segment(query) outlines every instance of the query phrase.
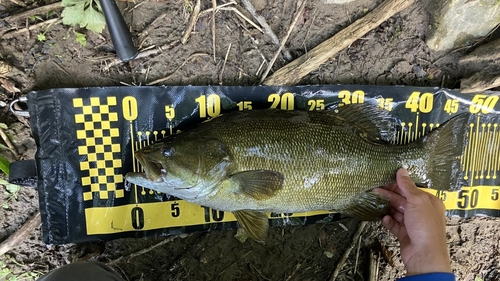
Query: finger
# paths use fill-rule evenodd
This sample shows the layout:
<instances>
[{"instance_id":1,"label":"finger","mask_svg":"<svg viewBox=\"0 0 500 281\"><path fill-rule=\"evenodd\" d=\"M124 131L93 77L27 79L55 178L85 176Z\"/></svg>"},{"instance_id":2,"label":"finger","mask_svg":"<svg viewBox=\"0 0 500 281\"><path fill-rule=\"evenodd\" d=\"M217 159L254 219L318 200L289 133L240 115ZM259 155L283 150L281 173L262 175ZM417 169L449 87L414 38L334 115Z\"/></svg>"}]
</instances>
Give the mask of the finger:
<instances>
[{"instance_id":1,"label":"finger","mask_svg":"<svg viewBox=\"0 0 500 281\"><path fill-rule=\"evenodd\" d=\"M401 232L402 234L402 230L403 226L402 226L394 219L391 216L387 215L383 217L382 222L382 223L384 226L386 228L394 235L399 239L400 235Z\"/></svg>"},{"instance_id":2,"label":"finger","mask_svg":"<svg viewBox=\"0 0 500 281\"><path fill-rule=\"evenodd\" d=\"M401 192L401 191L398 185L396 184L398 183L392 183L394 184L390 184L386 186L380 187L385 189L391 191L400 195L402 195Z\"/></svg>"},{"instance_id":3,"label":"finger","mask_svg":"<svg viewBox=\"0 0 500 281\"><path fill-rule=\"evenodd\" d=\"M381 194L388 198L390 203L392 207L400 212L404 212L406 205L406 199L402 196L398 194L388 190L384 188L375 188L373 191Z\"/></svg>"},{"instance_id":4,"label":"finger","mask_svg":"<svg viewBox=\"0 0 500 281\"><path fill-rule=\"evenodd\" d=\"M413 181L410 177L407 170L402 168L397 171L396 177L397 183L397 184L401 191L401 195L409 200L409 196L410 197L418 196L425 192L418 189Z\"/></svg>"},{"instance_id":5,"label":"finger","mask_svg":"<svg viewBox=\"0 0 500 281\"><path fill-rule=\"evenodd\" d=\"M405 225L404 222L404 214L402 212L398 211L397 210L393 208L392 211L392 215L391 215L393 219L394 219L401 225Z\"/></svg>"},{"instance_id":6,"label":"finger","mask_svg":"<svg viewBox=\"0 0 500 281\"><path fill-rule=\"evenodd\" d=\"M446 209L446 208L443 201L435 196L429 193L427 193L430 201L433 206L441 213L444 213Z\"/></svg>"}]
</instances>

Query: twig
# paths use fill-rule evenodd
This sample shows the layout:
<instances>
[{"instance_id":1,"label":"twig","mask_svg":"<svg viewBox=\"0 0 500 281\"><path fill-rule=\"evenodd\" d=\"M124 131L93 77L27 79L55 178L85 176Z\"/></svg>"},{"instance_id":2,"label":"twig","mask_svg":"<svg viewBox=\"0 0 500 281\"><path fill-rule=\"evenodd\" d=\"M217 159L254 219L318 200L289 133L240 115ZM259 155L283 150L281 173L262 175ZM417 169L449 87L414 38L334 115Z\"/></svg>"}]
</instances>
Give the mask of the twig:
<instances>
[{"instance_id":1,"label":"twig","mask_svg":"<svg viewBox=\"0 0 500 281\"><path fill-rule=\"evenodd\" d=\"M230 7L226 8L220 8L220 10L232 11L234 12L243 19L249 23L255 28L261 32L262 33L264 33L261 27L260 27L243 14L236 8L234 7Z\"/></svg>"},{"instance_id":2,"label":"twig","mask_svg":"<svg viewBox=\"0 0 500 281\"><path fill-rule=\"evenodd\" d=\"M142 51L137 55L135 59L138 59L147 57L152 55L156 55L168 49L170 49L175 45L179 43L179 40L176 40L169 43L167 43L159 47L152 49L146 48L148 49ZM108 71L110 68L120 64L125 63L124 62L117 58L116 58L108 64L103 70Z\"/></svg>"},{"instance_id":3,"label":"twig","mask_svg":"<svg viewBox=\"0 0 500 281\"><path fill-rule=\"evenodd\" d=\"M308 53L296 59L287 65L283 67L274 73L264 81L263 85L293 85L298 83L301 78L317 68L331 57L339 52L395 14L414 3L416 0L386 0L371 12L356 21L319 45L314 48Z\"/></svg>"},{"instance_id":4,"label":"twig","mask_svg":"<svg viewBox=\"0 0 500 281\"><path fill-rule=\"evenodd\" d=\"M24 2L17 0L8 0L11 2L17 5L22 7L26 7L26 4Z\"/></svg>"},{"instance_id":5,"label":"twig","mask_svg":"<svg viewBox=\"0 0 500 281\"><path fill-rule=\"evenodd\" d=\"M307 49L306 42L308 38L311 28L313 25L317 15L318 9L315 9L313 13L312 19L311 23L310 23L305 35L304 40L302 44L306 53L307 53Z\"/></svg>"},{"instance_id":6,"label":"twig","mask_svg":"<svg viewBox=\"0 0 500 281\"><path fill-rule=\"evenodd\" d=\"M378 281L378 275L379 267L380 255L375 255L374 251L370 249L369 254L369 261L370 259L369 266L369 276L368 281Z\"/></svg>"},{"instance_id":7,"label":"twig","mask_svg":"<svg viewBox=\"0 0 500 281\"><path fill-rule=\"evenodd\" d=\"M145 249L133 253L126 256L123 256L116 259L108 262L107 265L114 265L121 261L122 260L128 260L144 254L149 252L156 248L168 243L172 241L176 238L176 236L172 236L160 242Z\"/></svg>"},{"instance_id":8,"label":"twig","mask_svg":"<svg viewBox=\"0 0 500 281\"><path fill-rule=\"evenodd\" d=\"M217 6L217 2L216 0L212 0L212 9L213 7L212 16L212 31L213 55L214 63L216 60L216 38L215 32L216 28L215 21L215 15Z\"/></svg>"},{"instance_id":9,"label":"twig","mask_svg":"<svg viewBox=\"0 0 500 281\"><path fill-rule=\"evenodd\" d=\"M154 85L167 80L171 78L175 73L189 61L193 58L201 56L209 56L208 54L204 53L195 53L191 55L179 66L171 73L165 77L160 79L155 80L147 84L148 85Z\"/></svg>"},{"instance_id":10,"label":"twig","mask_svg":"<svg viewBox=\"0 0 500 281\"><path fill-rule=\"evenodd\" d=\"M367 223L368 222L364 221L359 224L357 229L352 239L351 243L346 250L337 265L330 279L330 281L334 281L338 275L340 271L344 265L350 253L356 244L359 238L363 231L363 230Z\"/></svg>"},{"instance_id":11,"label":"twig","mask_svg":"<svg viewBox=\"0 0 500 281\"><path fill-rule=\"evenodd\" d=\"M183 44L185 44L189 38L195 26L199 16L201 7L201 1L199 0L197 0L192 12L190 20L188 25L182 37L181 42Z\"/></svg>"},{"instance_id":12,"label":"twig","mask_svg":"<svg viewBox=\"0 0 500 281\"><path fill-rule=\"evenodd\" d=\"M38 211L34 216L26 221L23 226L16 231L16 232L11 235L4 241L0 245L0 257L6 253L12 249L34 232L35 229L39 226L41 222L40 214Z\"/></svg>"},{"instance_id":13,"label":"twig","mask_svg":"<svg viewBox=\"0 0 500 281\"><path fill-rule=\"evenodd\" d=\"M266 78L279 55L281 51L289 37L298 19L303 12L304 9L307 2L307 0L303 0L302 4L301 5L296 13L294 18L290 25L286 35L285 36L282 40L280 45L278 49L268 65L268 66L262 77L260 82L262 83Z\"/></svg>"},{"instance_id":14,"label":"twig","mask_svg":"<svg viewBox=\"0 0 500 281\"><path fill-rule=\"evenodd\" d=\"M241 0L242 3L245 8L252 16L262 27L264 31L264 33L268 35L271 39L275 45L280 45L280 42L278 38L271 28L267 23L264 17L257 15L255 9L249 0ZM282 50L284 58L288 61L292 60L292 57L289 51L285 48L283 48Z\"/></svg>"},{"instance_id":15,"label":"twig","mask_svg":"<svg viewBox=\"0 0 500 281\"><path fill-rule=\"evenodd\" d=\"M214 9L215 8L209 8L205 10L201 11L199 16L202 16L215 10L216 11L221 9L222 8L227 6L236 4L236 2L232 1L231 2L225 3L218 6Z\"/></svg>"},{"instance_id":16,"label":"twig","mask_svg":"<svg viewBox=\"0 0 500 281\"><path fill-rule=\"evenodd\" d=\"M225 269L221 271L218 275L220 277L225 271L233 266L238 262L245 257L251 252L253 251L251 250L250 250L242 256L237 260L230 265L224 268Z\"/></svg>"},{"instance_id":17,"label":"twig","mask_svg":"<svg viewBox=\"0 0 500 281\"><path fill-rule=\"evenodd\" d=\"M63 21L61 20L63 19L55 18L54 19L50 19L39 23L34 25L31 25L26 28L19 29L4 33L2 36L2 39L7 39L12 38L21 33L28 31L28 32L35 29L39 28L45 25L49 25L49 26L53 24L57 24Z\"/></svg>"},{"instance_id":18,"label":"twig","mask_svg":"<svg viewBox=\"0 0 500 281\"><path fill-rule=\"evenodd\" d=\"M358 266L359 252L360 252L361 238L363 237L359 236L359 238L357 242L357 247L355 263L354 269L354 273L358 272L357 271Z\"/></svg>"},{"instance_id":19,"label":"twig","mask_svg":"<svg viewBox=\"0 0 500 281\"><path fill-rule=\"evenodd\" d=\"M8 147L11 152L17 157L19 156L19 155L16 148L12 143L8 137L5 133L1 127L0 130L0 136L4 141Z\"/></svg>"},{"instance_id":20,"label":"twig","mask_svg":"<svg viewBox=\"0 0 500 281\"><path fill-rule=\"evenodd\" d=\"M219 84L222 85L222 81L223 75L227 61L228 57L231 47L232 43L230 43L227 50L223 64L219 77Z\"/></svg>"},{"instance_id":21,"label":"twig","mask_svg":"<svg viewBox=\"0 0 500 281\"><path fill-rule=\"evenodd\" d=\"M33 9L29 10L3 18L3 20L12 23L19 20L20 19L34 15L47 13L52 10L63 8L61 5L61 2L57 2L47 5L43 6Z\"/></svg>"},{"instance_id":22,"label":"twig","mask_svg":"<svg viewBox=\"0 0 500 281\"><path fill-rule=\"evenodd\" d=\"M154 29L155 24L159 21L166 17L167 13L164 13L150 23L147 28L144 29L138 36L138 38L142 38L146 36L153 27Z\"/></svg>"}]
</instances>

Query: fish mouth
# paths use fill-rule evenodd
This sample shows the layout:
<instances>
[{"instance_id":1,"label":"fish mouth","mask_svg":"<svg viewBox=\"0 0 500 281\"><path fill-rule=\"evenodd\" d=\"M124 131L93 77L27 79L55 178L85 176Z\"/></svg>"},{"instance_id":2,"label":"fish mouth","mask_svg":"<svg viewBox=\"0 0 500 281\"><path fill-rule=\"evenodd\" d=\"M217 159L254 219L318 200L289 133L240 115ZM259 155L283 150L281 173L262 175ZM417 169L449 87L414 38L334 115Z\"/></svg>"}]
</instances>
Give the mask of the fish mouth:
<instances>
[{"instance_id":1,"label":"fish mouth","mask_svg":"<svg viewBox=\"0 0 500 281\"><path fill-rule=\"evenodd\" d=\"M144 171L145 177L151 181L155 182L162 178L162 174L165 173L165 169L163 167L160 163L156 163L148 160L142 153L138 152L135 156L139 162L141 164Z\"/></svg>"}]
</instances>

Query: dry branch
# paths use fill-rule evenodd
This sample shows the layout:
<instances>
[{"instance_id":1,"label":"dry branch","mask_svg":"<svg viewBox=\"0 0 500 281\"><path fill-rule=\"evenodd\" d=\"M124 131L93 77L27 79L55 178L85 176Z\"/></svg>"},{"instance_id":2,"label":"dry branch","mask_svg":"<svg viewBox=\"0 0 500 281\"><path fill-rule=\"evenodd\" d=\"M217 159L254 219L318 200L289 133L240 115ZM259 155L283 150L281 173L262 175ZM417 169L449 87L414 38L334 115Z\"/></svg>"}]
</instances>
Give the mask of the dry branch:
<instances>
[{"instance_id":1,"label":"dry branch","mask_svg":"<svg viewBox=\"0 0 500 281\"><path fill-rule=\"evenodd\" d=\"M459 59L459 64L478 63L484 63L496 61L500 61L500 38L479 47L469 54Z\"/></svg>"},{"instance_id":2,"label":"dry branch","mask_svg":"<svg viewBox=\"0 0 500 281\"><path fill-rule=\"evenodd\" d=\"M19 229L8 238L0 244L0 257L6 253L12 249L26 238L33 233L35 229L39 226L41 222L40 214L38 211L32 218L28 219L26 223Z\"/></svg>"},{"instance_id":3,"label":"dry branch","mask_svg":"<svg viewBox=\"0 0 500 281\"><path fill-rule=\"evenodd\" d=\"M15 37L19 34L28 31L34 30L46 25L51 25L60 23L62 20L58 18L53 18L55 19L50 19L39 23L34 25L30 25L27 27L20 29L15 30L5 33L2 35L2 39L7 39Z\"/></svg>"},{"instance_id":4,"label":"dry branch","mask_svg":"<svg viewBox=\"0 0 500 281\"><path fill-rule=\"evenodd\" d=\"M212 16L212 22L211 26L212 30L212 39L213 51L213 55L214 63L216 60L216 38L215 29L216 31L215 17L217 5L217 1L216 0L212 0L212 9L213 7Z\"/></svg>"},{"instance_id":5,"label":"dry branch","mask_svg":"<svg viewBox=\"0 0 500 281\"><path fill-rule=\"evenodd\" d=\"M280 45L278 49L273 57L270 62L267 69L266 70L263 75L260 82L262 83L265 79L266 78L280 53L289 37L299 17L303 12L304 9L307 2L307 0L303 0L302 4L301 5L297 11L290 25L286 35L285 36L282 40Z\"/></svg>"},{"instance_id":6,"label":"dry branch","mask_svg":"<svg viewBox=\"0 0 500 281\"><path fill-rule=\"evenodd\" d=\"M192 59L196 57L205 56L209 56L208 54L204 53L195 53L191 55L183 62L183 63L176 68L173 72L166 76L166 77L155 80L147 84L148 85L154 85L165 81L169 79L181 68L188 62Z\"/></svg>"},{"instance_id":7,"label":"dry branch","mask_svg":"<svg viewBox=\"0 0 500 281\"><path fill-rule=\"evenodd\" d=\"M57 2L47 5L43 6L33 9L29 10L3 18L3 20L12 23L21 19L27 18L33 15L44 14L48 13L49 11L61 8L64 8L61 6L61 2Z\"/></svg>"},{"instance_id":8,"label":"dry branch","mask_svg":"<svg viewBox=\"0 0 500 281\"><path fill-rule=\"evenodd\" d=\"M362 18L356 21L316 47L306 54L293 61L280 69L264 81L263 85L293 85L298 83L301 78L317 68L331 57L339 52L395 14L399 12L414 3L416 0L386 0L372 11Z\"/></svg>"},{"instance_id":9,"label":"dry branch","mask_svg":"<svg viewBox=\"0 0 500 281\"><path fill-rule=\"evenodd\" d=\"M199 16L201 7L201 1L199 0L197 0L192 12L189 23L185 31L181 40L181 43L184 44L186 43L190 36L195 26Z\"/></svg>"},{"instance_id":10,"label":"dry branch","mask_svg":"<svg viewBox=\"0 0 500 281\"><path fill-rule=\"evenodd\" d=\"M179 40L176 40L169 43L167 43L159 47L153 48L155 49L147 48L147 49L140 52L134 59L138 59L147 57L152 55L156 55L168 49L170 49L174 46L179 43ZM108 71L110 68L120 64L124 63L123 61L117 58L113 60L103 68L103 70Z\"/></svg>"},{"instance_id":11,"label":"dry branch","mask_svg":"<svg viewBox=\"0 0 500 281\"><path fill-rule=\"evenodd\" d=\"M358 226L357 230L353 236L351 243L344 253L337 265L330 279L330 281L334 281L338 275L340 271L344 265L350 253L357 243L357 242L363 231L367 223L366 221L362 221Z\"/></svg>"},{"instance_id":12,"label":"dry branch","mask_svg":"<svg viewBox=\"0 0 500 281\"><path fill-rule=\"evenodd\" d=\"M176 238L178 238L175 236L171 236L160 242L147 248L131 254L127 256L123 256L116 259L108 262L107 265L113 265L123 260L128 260L135 257L142 255L151 251L158 247L159 247L172 241Z\"/></svg>"},{"instance_id":13,"label":"dry branch","mask_svg":"<svg viewBox=\"0 0 500 281\"><path fill-rule=\"evenodd\" d=\"M462 79L461 84L461 92L466 93L472 93L485 91L496 87L500 87L500 67L495 65L490 66L485 68L480 71L472 76L466 79Z\"/></svg>"},{"instance_id":14,"label":"dry branch","mask_svg":"<svg viewBox=\"0 0 500 281\"><path fill-rule=\"evenodd\" d=\"M279 46L280 42L278 38L271 28L267 23L264 17L257 15L255 9L249 0L241 0L242 3L245 8L252 16L262 27L265 33L270 37L274 44ZM293 59L289 51L283 47L282 50L285 59L289 61Z\"/></svg>"}]
</instances>

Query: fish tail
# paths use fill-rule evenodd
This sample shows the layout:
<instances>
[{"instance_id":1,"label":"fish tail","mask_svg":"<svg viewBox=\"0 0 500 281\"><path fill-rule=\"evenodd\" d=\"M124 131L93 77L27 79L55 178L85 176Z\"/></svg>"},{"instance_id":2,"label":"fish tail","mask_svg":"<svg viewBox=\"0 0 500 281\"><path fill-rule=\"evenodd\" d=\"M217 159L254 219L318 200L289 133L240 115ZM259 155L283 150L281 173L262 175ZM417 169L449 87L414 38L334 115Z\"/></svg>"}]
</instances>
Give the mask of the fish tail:
<instances>
[{"instance_id":1,"label":"fish tail","mask_svg":"<svg viewBox=\"0 0 500 281\"><path fill-rule=\"evenodd\" d=\"M420 140L429 156L427 164L427 173L430 187L441 190L457 190L463 185L461 174L460 158L466 141L467 124L470 114L460 114L446 122L438 128L430 132L427 136Z\"/></svg>"}]
</instances>

